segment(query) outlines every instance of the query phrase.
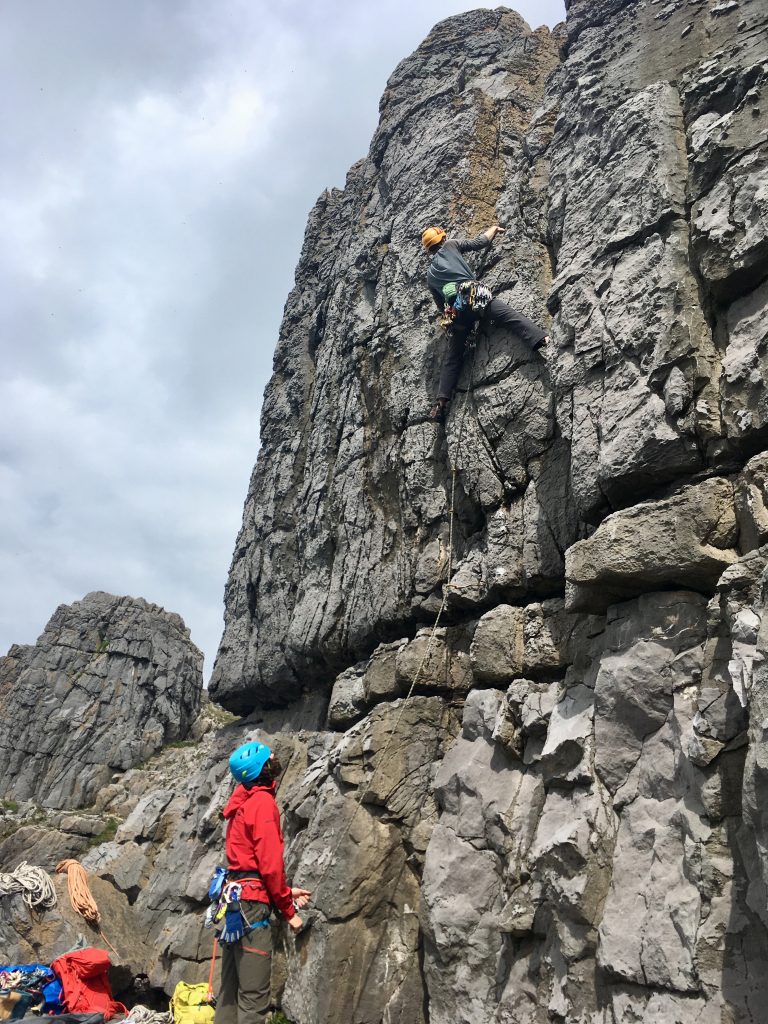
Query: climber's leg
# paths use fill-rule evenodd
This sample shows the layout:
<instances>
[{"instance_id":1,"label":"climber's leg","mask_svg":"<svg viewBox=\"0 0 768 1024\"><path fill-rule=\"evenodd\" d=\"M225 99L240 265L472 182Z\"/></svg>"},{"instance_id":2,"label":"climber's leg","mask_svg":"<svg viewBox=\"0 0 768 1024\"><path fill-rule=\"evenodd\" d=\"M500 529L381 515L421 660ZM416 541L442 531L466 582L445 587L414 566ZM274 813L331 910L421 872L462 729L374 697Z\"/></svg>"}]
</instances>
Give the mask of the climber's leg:
<instances>
[{"instance_id":1,"label":"climber's leg","mask_svg":"<svg viewBox=\"0 0 768 1024\"><path fill-rule=\"evenodd\" d=\"M467 329L453 326L448 333L447 344L442 363L438 394L438 402L447 403L451 398L460 375L464 357Z\"/></svg>"},{"instance_id":2,"label":"climber's leg","mask_svg":"<svg viewBox=\"0 0 768 1024\"><path fill-rule=\"evenodd\" d=\"M493 298L486 308L483 319L485 323L492 322L497 326L509 329L529 345L531 349L536 350L541 346L547 337L546 331L510 306L497 298Z\"/></svg>"}]
</instances>

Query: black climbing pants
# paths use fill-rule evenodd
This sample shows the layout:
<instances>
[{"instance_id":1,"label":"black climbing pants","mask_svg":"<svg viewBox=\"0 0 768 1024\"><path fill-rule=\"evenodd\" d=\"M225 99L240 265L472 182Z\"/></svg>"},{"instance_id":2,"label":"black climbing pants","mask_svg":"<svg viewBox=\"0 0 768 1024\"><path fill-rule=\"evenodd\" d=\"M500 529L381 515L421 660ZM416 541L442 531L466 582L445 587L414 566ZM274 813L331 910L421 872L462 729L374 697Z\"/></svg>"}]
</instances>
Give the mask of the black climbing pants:
<instances>
[{"instance_id":1,"label":"black climbing pants","mask_svg":"<svg viewBox=\"0 0 768 1024\"><path fill-rule=\"evenodd\" d=\"M268 924L250 931L239 943L221 945L221 982L216 1002L215 1024L263 1024L270 1007L270 982L272 947L272 929ZM269 906L255 901L242 901L242 906L249 923L268 920L270 911Z\"/></svg>"},{"instance_id":2,"label":"black climbing pants","mask_svg":"<svg viewBox=\"0 0 768 1024\"><path fill-rule=\"evenodd\" d=\"M499 299L493 298L486 308L480 322L481 329L491 325L510 330L535 350L546 336L546 331ZM448 333L447 345L442 364L438 395L439 399L450 400L460 375L464 359L466 339L472 325L465 326L453 326Z\"/></svg>"}]
</instances>

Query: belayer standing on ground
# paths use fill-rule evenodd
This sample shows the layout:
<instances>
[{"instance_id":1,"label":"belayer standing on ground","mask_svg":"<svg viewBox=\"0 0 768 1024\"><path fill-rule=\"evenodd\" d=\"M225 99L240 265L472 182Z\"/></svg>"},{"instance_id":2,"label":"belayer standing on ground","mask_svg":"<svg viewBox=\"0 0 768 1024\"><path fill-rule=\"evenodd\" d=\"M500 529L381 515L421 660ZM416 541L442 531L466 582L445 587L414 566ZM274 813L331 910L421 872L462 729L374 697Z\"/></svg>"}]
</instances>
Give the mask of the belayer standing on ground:
<instances>
[{"instance_id":1,"label":"belayer standing on ground","mask_svg":"<svg viewBox=\"0 0 768 1024\"><path fill-rule=\"evenodd\" d=\"M303 922L297 911L308 903L311 893L305 889L289 887L286 880L280 816L275 797L276 782L281 772L279 760L266 745L251 741L237 748L229 759L230 772L239 783L222 813L227 822L226 835L227 882L236 882L241 888L239 907L251 929L241 938L230 942L222 935L221 983L215 1011L215 1024L263 1024L269 1009L272 937L269 919L272 908L285 919L294 933L299 932Z\"/></svg>"},{"instance_id":2,"label":"belayer standing on ground","mask_svg":"<svg viewBox=\"0 0 768 1024\"><path fill-rule=\"evenodd\" d=\"M494 225L470 241L459 241L447 238L445 230L440 227L429 227L422 233L422 243L432 259L427 274L427 284L438 308L447 315L444 321L448 329L448 343L443 359L437 400L431 411L431 417L438 419L443 418L461 372L467 337L474 324L479 321L510 329L535 351L547 340L546 331L499 299L491 297L490 292L476 282L474 273L463 258L464 253L488 249L497 234L503 233L504 228Z\"/></svg>"}]
</instances>

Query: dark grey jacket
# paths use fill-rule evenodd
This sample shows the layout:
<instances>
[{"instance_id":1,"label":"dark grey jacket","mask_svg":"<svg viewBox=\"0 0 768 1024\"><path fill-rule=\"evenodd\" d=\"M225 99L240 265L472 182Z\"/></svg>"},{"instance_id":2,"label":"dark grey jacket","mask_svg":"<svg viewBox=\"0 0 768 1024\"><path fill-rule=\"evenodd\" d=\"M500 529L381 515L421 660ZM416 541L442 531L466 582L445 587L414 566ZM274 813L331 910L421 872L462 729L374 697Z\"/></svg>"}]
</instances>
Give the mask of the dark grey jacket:
<instances>
[{"instance_id":1,"label":"dark grey jacket","mask_svg":"<svg viewBox=\"0 0 768 1024\"><path fill-rule=\"evenodd\" d=\"M458 283L468 280L475 280L475 274L462 257L462 253L484 250L492 244L483 233L470 241L458 241L451 239L446 240L432 258L427 275L427 284L439 309L444 310L445 302L442 292L443 285L453 282Z\"/></svg>"}]
</instances>

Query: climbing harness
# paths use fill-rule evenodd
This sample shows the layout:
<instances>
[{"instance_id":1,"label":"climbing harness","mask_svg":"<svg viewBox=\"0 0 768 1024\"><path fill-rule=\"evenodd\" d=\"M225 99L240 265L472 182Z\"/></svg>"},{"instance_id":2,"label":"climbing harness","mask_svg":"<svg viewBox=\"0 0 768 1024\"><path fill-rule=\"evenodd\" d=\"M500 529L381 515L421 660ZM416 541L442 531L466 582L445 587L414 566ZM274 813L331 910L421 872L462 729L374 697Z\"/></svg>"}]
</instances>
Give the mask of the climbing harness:
<instances>
[{"instance_id":1,"label":"climbing harness","mask_svg":"<svg viewBox=\"0 0 768 1024\"><path fill-rule=\"evenodd\" d=\"M101 917L99 909L89 887L86 872L77 860L71 859L65 859L57 864L55 871L67 875L68 891L72 908L97 930L101 938L119 959L120 955L104 934L101 928Z\"/></svg>"},{"instance_id":2,"label":"climbing harness","mask_svg":"<svg viewBox=\"0 0 768 1024\"><path fill-rule=\"evenodd\" d=\"M446 331L458 324L463 324L479 321L493 297L492 292L484 285L474 281L464 281L458 284L451 282L443 286L443 295L445 302L442 318L440 324Z\"/></svg>"},{"instance_id":3,"label":"climbing harness","mask_svg":"<svg viewBox=\"0 0 768 1024\"><path fill-rule=\"evenodd\" d=\"M42 868L22 862L11 873L0 873L0 897L21 893L24 901L29 908L51 909L57 904L57 897L51 878Z\"/></svg>"},{"instance_id":4,"label":"climbing harness","mask_svg":"<svg viewBox=\"0 0 768 1024\"><path fill-rule=\"evenodd\" d=\"M222 944L234 944L255 929L269 926L268 919L250 923L241 904L242 884L247 878L236 881L229 882L218 887L218 891L207 910L204 919L204 927L216 927L216 941ZM216 873L209 889L209 894L216 889L217 876ZM217 874L224 869L217 868Z\"/></svg>"},{"instance_id":5,"label":"climbing harness","mask_svg":"<svg viewBox=\"0 0 768 1024\"><path fill-rule=\"evenodd\" d=\"M217 927L214 935L212 955L207 988L207 1002L214 1006L213 981L218 945L234 944L256 929L270 927L269 917L252 923L248 919L241 904L242 883L253 879L244 878L237 881L226 882L227 870L217 866L208 891L208 895L211 903L206 912L204 920L204 927Z\"/></svg>"}]
</instances>

